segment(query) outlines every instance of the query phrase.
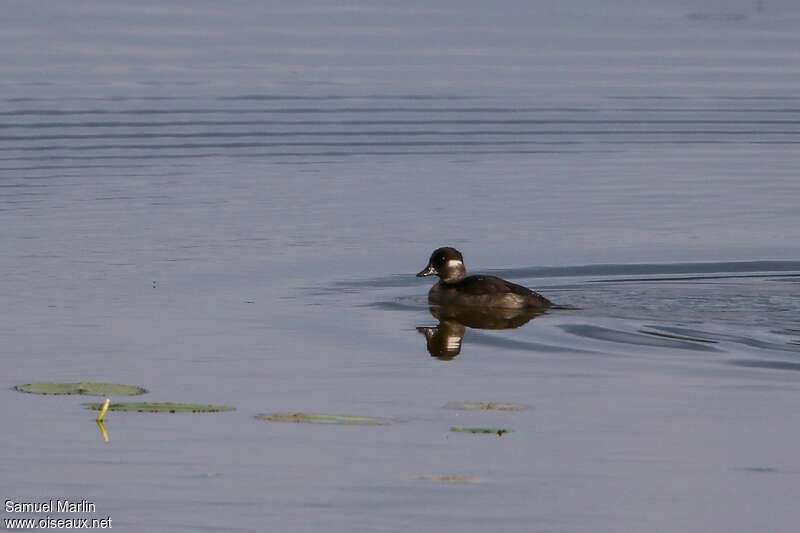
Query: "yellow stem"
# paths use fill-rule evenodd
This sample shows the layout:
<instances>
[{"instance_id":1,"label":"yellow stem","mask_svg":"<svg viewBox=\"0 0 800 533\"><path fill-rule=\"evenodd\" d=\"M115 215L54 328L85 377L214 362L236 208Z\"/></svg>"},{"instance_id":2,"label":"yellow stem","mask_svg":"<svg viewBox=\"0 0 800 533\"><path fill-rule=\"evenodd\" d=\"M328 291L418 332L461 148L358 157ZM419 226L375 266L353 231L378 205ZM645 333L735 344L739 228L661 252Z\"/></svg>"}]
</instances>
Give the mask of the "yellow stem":
<instances>
[{"instance_id":1,"label":"yellow stem","mask_svg":"<svg viewBox=\"0 0 800 533\"><path fill-rule=\"evenodd\" d=\"M110 399L106 398L102 405L102 406L98 415L96 419L97 422L103 422L105 418L107 412L109 408L110 403Z\"/></svg>"}]
</instances>

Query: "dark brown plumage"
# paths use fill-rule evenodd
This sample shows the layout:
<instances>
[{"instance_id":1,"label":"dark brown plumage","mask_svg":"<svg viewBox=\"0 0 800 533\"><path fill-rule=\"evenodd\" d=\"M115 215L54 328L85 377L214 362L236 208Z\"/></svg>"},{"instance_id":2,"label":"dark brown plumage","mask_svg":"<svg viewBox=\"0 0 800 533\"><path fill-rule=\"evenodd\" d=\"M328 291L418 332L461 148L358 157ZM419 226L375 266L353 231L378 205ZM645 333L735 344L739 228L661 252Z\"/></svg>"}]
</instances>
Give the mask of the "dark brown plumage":
<instances>
[{"instance_id":1,"label":"dark brown plumage","mask_svg":"<svg viewBox=\"0 0 800 533\"><path fill-rule=\"evenodd\" d=\"M448 246L434 251L427 266L417 276L437 275L441 280L429 291L429 301L433 304L518 309L526 308L545 309L553 305L547 298L525 287L494 276L478 275L467 277L463 257L459 251Z\"/></svg>"}]
</instances>

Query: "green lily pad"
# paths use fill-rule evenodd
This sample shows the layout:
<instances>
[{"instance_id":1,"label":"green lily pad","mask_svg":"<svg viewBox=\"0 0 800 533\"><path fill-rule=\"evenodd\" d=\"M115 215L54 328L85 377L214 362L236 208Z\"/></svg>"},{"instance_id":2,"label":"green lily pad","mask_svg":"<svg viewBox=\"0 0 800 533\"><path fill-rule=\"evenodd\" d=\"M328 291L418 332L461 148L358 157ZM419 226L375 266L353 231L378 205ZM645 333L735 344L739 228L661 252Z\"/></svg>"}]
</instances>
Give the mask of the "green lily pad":
<instances>
[{"instance_id":1,"label":"green lily pad","mask_svg":"<svg viewBox=\"0 0 800 533\"><path fill-rule=\"evenodd\" d=\"M474 411L499 411L510 412L523 411L531 408L529 406L522 404L495 402L448 402L444 407L450 409Z\"/></svg>"},{"instance_id":2,"label":"green lily pad","mask_svg":"<svg viewBox=\"0 0 800 533\"><path fill-rule=\"evenodd\" d=\"M235 408L222 405L183 403L162 402L126 402L122 403L111 403L108 411L162 413L206 413L231 411ZM98 410L102 407L102 403L91 403L85 404L88 410Z\"/></svg>"},{"instance_id":3,"label":"green lily pad","mask_svg":"<svg viewBox=\"0 0 800 533\"><path fill-rule=\"evenodd\" d=\"M495 434L498 436L502 436L503 434L512 432L514 430L502 428L476 427L468 427L454 426L449 430L452 432L464 433L479 434Z\"/></svg>"},{"instance_id":4,"label":"green lily pad","mask_svg":"<svg viewBox=\"0 0 800 533\"><path fill-rule=\"evenodd\" d=\"M79 383L34 383L17 385L13 389L21 392L34 394L51 395L79 395L102 396L108 397L115 396L131 396L144 394L148 391L141 387L130 385L88 382L81 382Z\"/></svg>"},{"instance_id":5,"label":"green lily pad","mask_svg":"<svg viewBox=\"0 0 800 533\"><path fill-rule=\"evenodd\" d=\"M361 416L334 415L305 413L299 412L293 412L291 413L283 413L261 414L254 417L259 420L273 422L285 422L315 424L352 425L366 425L370 426L381 425L387 425L392 422L387 419Z\"/></svg>"}]
</instances>

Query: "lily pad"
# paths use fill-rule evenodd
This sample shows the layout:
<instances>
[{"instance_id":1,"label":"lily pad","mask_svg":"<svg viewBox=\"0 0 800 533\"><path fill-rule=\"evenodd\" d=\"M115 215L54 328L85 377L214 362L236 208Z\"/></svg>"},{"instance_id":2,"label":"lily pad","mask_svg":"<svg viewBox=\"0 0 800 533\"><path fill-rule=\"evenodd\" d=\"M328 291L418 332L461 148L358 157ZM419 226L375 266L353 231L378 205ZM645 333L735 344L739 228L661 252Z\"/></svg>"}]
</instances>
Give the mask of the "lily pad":
<instances>
[{"instance_id":1,"label":"lily pad","mask_svg":"<svg viewBox=\"0 0 800 533\"><path fill-rule=\"evenodd\" d=\"M510 412L523 411L531 408L529 406L522 404L495 402L448 402L444 407L450 409L474 411L499 411Z\"/></svg>"},{"instance_id":2,"label":"lily pad","mask_svg":"<svg viewBox=\"0 0 800 533\"><path fill-rule=\"evenodd\" d=\"M389 425L391 421L386 419L362 416L335 415L306 413L298 412L293 412L289 413L284 413L262 414L255 416L256 419L264 421L316 424L351 425L366 425L370 426L381 425Z\"/></svg>"},{"instance_id":3,"label":"lily pad","mask_svg":"<svg viewBox=\"0 0 800 533\"><path fill-rule=\"evenodd\" d=\"M130 385L88 382L81 382L79 383L34 383L17 385L13 389L21 392L34 394L51 395L68 395L113 396L131 396L144 394L148 391L141 387Z\"/></svg>"},{"instance_id":4,"label":"lily pad","mask_svg":"<svg viewBox=\"0 0 800 533\"><path fill-rule=\"evenodd\" d=\"M125 402L123 403L111 403L108 409L110 411L135 412L162 413L206 413L231 411L235 408L222 405L183 403L163 402ZM89 410L100 410L103 403L90 403L85 405Z\"/></svg>"},{"instance_id":5,"label":"lily pad","mask_svg":"<svg viewBox=\"0 0 800 533\"><path fill-rule=\"evenodd\" d=\"M502 428L478 427L468 427L454 426L449 430L452 432L464 433L479 434L495 434L498 436L502 436L503 434L512 432L514 430Z\"/></svg>"}]
</instances>

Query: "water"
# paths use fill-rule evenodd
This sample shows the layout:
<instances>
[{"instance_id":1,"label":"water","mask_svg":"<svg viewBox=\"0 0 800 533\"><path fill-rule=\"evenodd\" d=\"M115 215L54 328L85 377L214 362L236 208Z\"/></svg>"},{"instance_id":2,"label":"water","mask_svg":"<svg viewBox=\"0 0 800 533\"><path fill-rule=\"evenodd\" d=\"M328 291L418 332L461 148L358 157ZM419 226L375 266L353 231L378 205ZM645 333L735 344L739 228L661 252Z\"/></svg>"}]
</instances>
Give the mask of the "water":
<instances>
[{"instance_id":1,"label":"water","mask_svg":"<svg viewBox=\"0 0 800 533\"><path fill-rule=\"evenodd\" d=\"M13 500L88 499L122 531L678 531L792 531L798 519L796 506L800 345L800 178L799 8L791 1L706 1L695 2L434 3L366 4L213 3L8 2L0 24L0 168L0 390L0 497ZM424 298L431 281L413 278L433 249L446 243L463 250L468 267L532 286L563 307L508 329L465 327L431 313ZM109 415L106 445L79 398L38 397L9 390L15 383L101 380L144 385L156 400L215 402L237 406L236 412L204 416ZM381 428L258 423L251 416L272 411L308 411L393 417L400 423ZM461 412L441 408L452 401L518 402L533 407L524 412ZM514 428L502 437L448 433L453 424ZM451 344L447 357L432 357L426 331ZM439 475L468 476L463 484L436 482Z\"/></svg>"}]
</instances>

